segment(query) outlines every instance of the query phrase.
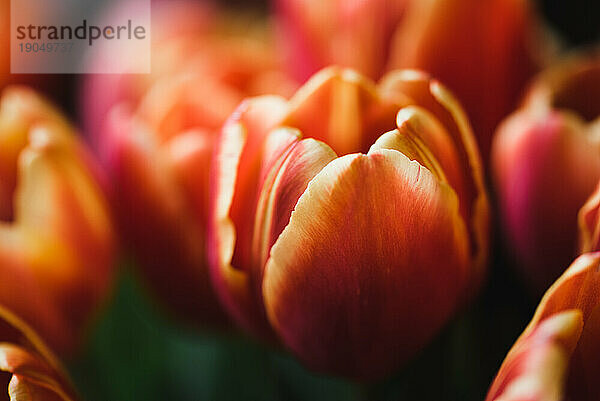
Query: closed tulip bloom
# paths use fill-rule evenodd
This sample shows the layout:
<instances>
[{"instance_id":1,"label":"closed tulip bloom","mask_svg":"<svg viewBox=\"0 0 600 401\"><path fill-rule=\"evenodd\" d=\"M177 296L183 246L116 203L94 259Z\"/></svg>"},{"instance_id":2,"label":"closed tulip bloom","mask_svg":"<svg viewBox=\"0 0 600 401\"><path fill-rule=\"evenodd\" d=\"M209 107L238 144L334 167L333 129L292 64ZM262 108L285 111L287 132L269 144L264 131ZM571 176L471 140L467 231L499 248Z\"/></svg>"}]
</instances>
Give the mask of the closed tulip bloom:
<instances>
[{"instance_id":1,"label":"closed tulip bloom","mask_svg":"<svg viewBox=\"0 0 600 401\"><path fill-rule=\"evenodd\" d=\"M600 333L600 293L598 289L600 285L600 253L588 253L579 257L554 284L545 294L530 323L509 352L500 369L487 395L486 401L551 401L572 400L585 401L597 400L600 389L596 376L600 365L600 344L598 340Z\"/></svg>"},{"instance_id":2,"label":"closed tulip bloom","mask_svg":"<svg viewBox=\"0 0 600 401\"><path fill-rule=\"evenodd\" d=\"M482 279L487 252L488 203L483 188L481 164L469 126L460 105L440 83L417 71L396 71L376 84L353 71L332 67L315 74L289 101L275 95L247 99L229 119L218 138L212 178L209 245L212 279L224 305L242 327L264 338L278 338L310 367L325 372L357 378L380 378L415 354L474 292Z\"/></svg>"},{"instance_id":3,"label":"closed tulip bloom","mask_svg":"<svg viewBox=\"0 0 600 401\"><path fill-rule=\"evenodd\" d=\"M412 68L429 72L447 85L464 105L479 143L484 160L488 159L492 134L496 126L515 106L520 96L523 86L536 71L548 52L540 49L550 48L538 40L539 24L528 0L448 0L388 1L384 0L334 1L278 0L276 4L279 26L282 33L281 44L291 70L301 82L319 69L331 64L353 68L377 80L387 71L400 68Z\"/></svg>"},{"instance_id":4,"label":"closed tulip bloom","mask_svg":"<svg viewBox=\"0 0 600 401\"><path fill-rule=\"evenodd\" d=\"M3 274L0 284L0 303L11 309L36 330L57 352L71 352L77 345L96 310L109 292L112 277L115 241L109 208L99 181L100 177L96 163L75 135L73 129L57 110L29 89L16 87L5 89L0 100L0 264Z\"/></svg>"},{"instance_id":5,"label":"closed tulip bloom","mask_svg":"<svg viewBox=\"0 0 600 401\"><path fill-rule=\"evenodd\" d=\"M0 401L75 401L76 395L63 367L58 360L35 331L9 310L0 305Z\"/></svg>"},{"instance_id":6,"label":"closed tulip bloom","mask_svg":"<svg viewBox=\"0 0 600 401\"><path fill-rule=\"evenodd\" d=\"M96 132L102 118L97 114L111 109L109 120L94 138L114 187L116 209L124 239L131 249L147 283L153 291L169 308L169 312L195 325L222 322L224 316L209 282L205 245L208 199L209 171L215 135L227 118L245 97L270 92L286 94L292 84L285 79L278 66L278 57L269 44L269 31L264 23L242 18L238 20L215 9L187 1L170 2L158 1L153 11L152 62L152 76L92 76L88 82L86 96L88 124L98 126L90 130Z\"/></svg>"},{"instance_id":7,"label":"closed tulip bloom","mask_svg":"<svg viewBox=\"0 0 600 401\"><path fill-rule=\"evenodd\" d=\"M494 143L492 159L500 209L507 240L524 275L537 290L542 290L558 277L577 251L577 213L592 192L600 176L600 143L598 143L600 123L600 57L593 54L574 58L543 73L533 84L522 106L499 127Z\"/></svg>"}]
</instances>

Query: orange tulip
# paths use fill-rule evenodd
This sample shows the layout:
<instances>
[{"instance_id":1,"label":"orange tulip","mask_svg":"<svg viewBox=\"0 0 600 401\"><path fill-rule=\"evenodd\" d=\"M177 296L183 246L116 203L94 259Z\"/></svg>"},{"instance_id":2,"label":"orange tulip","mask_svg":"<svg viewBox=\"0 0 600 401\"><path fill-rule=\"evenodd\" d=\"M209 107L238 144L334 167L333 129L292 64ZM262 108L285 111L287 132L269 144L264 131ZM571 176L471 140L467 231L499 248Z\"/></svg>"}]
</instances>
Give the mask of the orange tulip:
<instances>
[{"instance_id":1,"label":"orange tulip","mask_svg":"<svg viewBox=\"0 0 600 401\"><path fill-rule=\"evenodd\" d=\"M326 5L319 1L291 0L278 0L278 19L283 38L281 42L289 64L296 77L302 81L319 69L331 64L358 69L362 73L376 79L388 71L399 68L413 68L426 71L437 77L449 87L463 104L470 117L485 161L488 157L492 133L499 121L512 110L518 99L523 86L538 68L543 55L533 54L541 48L536 41L537 22L527 0L399 0L329 1Z\"/></svg>"},{"instance_id":2,"label":"orange tulip","mask_svg":"<svg viewBox=\"0 0 600 401\"><path fill-rule=\"evenodd\" d=\"M223 315L209 281L205 244L208 198L208 172L212 154L215 133L244 97L270 91L285 93L288 84L279 71L277 60L265 38L264 26L258 32L249 31L246 36L235 26L236 22L214 11L196 7L182 9L187 3L166 3L159 3L158 24L153 27L153 76L131 93L130 102L114 107L106 127L96 139L115 190L115 203L124 236L133 251L148 282L159 298L165 300L175 314L192 323L220 322ZM101 98L114 89L103 81L107 76L92 77L93 86L99 88ZM87 94L90 107L95 107L96 92ZM204 12L216 16L219 22L208 23ZM93 108L89 112L96 113L99 109Z\"/></svg>"},{"instance_id":3,"label":"orange tulip","mask_svg":"<svg viewBox=\"0 0 600 401\"><path fill-rule=\"evenodd\" d=\"M545 294L531 322L509 352L488 393L486 401L508 401L597 400L600 390L596 376L600 363L600 344L598 340L600 333L599 317L600 305L600 272L600 253L591 253L580 256Z\"/></svg>"},{"instance_id":4,"label":"orange tulip","mask_svg":"<svg viewBox=\"0 0 600 401\"><path fill-rule=\"evenodd\" d=\"M212 181L209 245L212 280L225 306L241 327L268 338L276 336L313 369L358 378L373 378L385 375L424 346L478 286L482 278L487 252L488 203L483 187L480 159L466 118L455 98L437 81L417 71L397 71L385 77L378 85L350 70L331 67L317 74L288 101L272 95L246 100L226 123L217 142Z\"/></svg>"},{"instance_id":5,"label":"orange tulip","mask_svg":"<svg viewBox=\"0 0 600 401\"><path fill-rule=\"evenodd\" d=\"M0 401L9 401L72 401L76 399L75 393L62 365L35 332L9 310L0 305Z\"/></svg>"},{"instance_id":6,"label":"orange tulip","mask_svg":"<svg viewBox=\"0 0 600 401\"><path fill-rule=\"evenodd\" d=\"M43 336L54 349L61 352L72 351L77 345L93 313L106 296L113 276L114 234L106 201L99 183L97 166L74 134L72 128L56 109L27 88L15 87L4 90L0 103L0 266L3 271L3 278L0 282L0 304L6 305Z\"/></svg>"},{"instance_id":7,"label":"orange tulip","mask_svg":"<svg viewBox=\"0 0 600 401\"><path fill-rule=\"evenodd\" d=\"M333 64L354 69L367 76L376 79L384 75L390 53L395 32L404 20L407 7L411 2L407 0L390 1L386 0L350 1L337 0L324 2L299 0L278 0L276 3L279 28L283 34L280 43L285 54L290 70L299 81L303 82L320 69Z\"/></svg>"},{"instance_id":8,"label":"orange tulip","mask_svg":"<svg viewBox=\"0 0 600 401\"><path fill-rule=\"evenodd\" d=\"M600 54L592 54L573 58L543 73L535 80L522 106L499 127L494 143L492 157L500 208L507 237L523 272L537 290L546 288L563 270L576 253L577 223L577 212L593 190L600 176L600 163L598 137L600 122Z\"/></svg>"},{"instance_id":9,"label":"orange tulip","mask_svg":"<svg viewBox=\"0 0 600 401\"><path fill-rule=\"evenodd\" d=\"M268 90L287 95L292 93L296 86L282 71L278 54L273 51L271 33L264 19L249 16L229 15L205 2L186 0L152 0L151 74L91 74L83 82L81 94L82 112L86 132L95 141L102 142L101 133L105 120L113 106L124 101L137 104L156 83L163 78L189 74L194 76L206 86L206 91L214 101L209 102L199 96L196 100L205 100L198 106L217 114L211 117L225 118L231 111L230 101L236 104L245 96L261 94ZM111 13L121 18L124 14L129 19L134 11L129 9L135 2L123 1ZM120 54L121 62L140 63L135 54ZM91 59L89 63L103 63L116 57L110 52L97 59ZM215 121L211 120L202 124L209 125Z\"/></svg>"}]
</instances>

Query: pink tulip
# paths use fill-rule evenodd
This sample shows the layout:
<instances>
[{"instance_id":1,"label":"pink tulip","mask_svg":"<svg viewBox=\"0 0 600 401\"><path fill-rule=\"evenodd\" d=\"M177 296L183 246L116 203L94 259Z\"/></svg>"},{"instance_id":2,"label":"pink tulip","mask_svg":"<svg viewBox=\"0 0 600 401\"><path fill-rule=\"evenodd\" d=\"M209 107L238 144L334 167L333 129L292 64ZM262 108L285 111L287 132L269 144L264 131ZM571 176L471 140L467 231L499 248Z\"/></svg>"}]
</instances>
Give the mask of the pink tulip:
<instances>
[{"instance_id":1,"label":"pink tulip","mask_svg":"<svg viewBox=\"0 0 600 401\"><path fill-rule=\"evenodd\" d=\"M591 193L600 177L599 145L597 141L600 110L597 106L600 101L600 56L592 54L573 58L545 72L536 79L528 93L523 106L502 123L498 130L494 143L492 158L500 208L507 239L524 275L537 290L545 289L559 275L576 254L577 242L577 212Z\"/></svg>"}]
</instances>

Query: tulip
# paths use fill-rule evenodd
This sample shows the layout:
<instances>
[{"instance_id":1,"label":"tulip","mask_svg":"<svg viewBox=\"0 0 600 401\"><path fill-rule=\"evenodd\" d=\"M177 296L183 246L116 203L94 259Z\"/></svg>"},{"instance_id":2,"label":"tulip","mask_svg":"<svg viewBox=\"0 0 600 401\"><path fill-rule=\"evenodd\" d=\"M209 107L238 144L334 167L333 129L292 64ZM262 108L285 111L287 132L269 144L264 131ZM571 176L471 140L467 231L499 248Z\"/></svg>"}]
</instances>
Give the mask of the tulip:
<instances>
[{"instance_id":1,"label":"tulip","mask_svg":"<svg viewBox=\"0 0 600 401\"><path fill-rule=\"evenodd\" d=\"M577 244L577 213L593 190L600 177L600 165L598 137L600 109L600 56L592 55L573 58L543 73L534 81L522 107L505 120L499 128L494 142L492 158L499 204L507 239L522 272L536 290L545 288L562 273L563 269L575 255Z\"/></svg>"},{"instance_id":2,"label":"tulip","mask_svg":"<svg viewBox=\"0 0 600 401\"><path fill-rule=\"evenodd\" d=\"M0 389L4 389L0 396L0 401L48 401L52 400L71 401L76 400L75 393L62 365L35 331L9 310L0 305Z\"/></svg>"},{"instance_id":3,"label":"tulip","mask_svg":"<svg viewBox=\"0 0 600 401\"><path fill-rule=\"evenodd\" d=\"M0 303L11 309L43 336L53 349L61 353L73 352L80 341L95 312L108 293L113 275L114 235L109 209L100 182L99 170L94 160L74 134L72 128L56 109L32 91L23 87L5 88L0 101L0 264L3 270L3 278L0 282Z\"/></svg>"},{"instance_id":4,"label":"tulip","mask_svg":"<svg viewBox=\"0 0 600 401\"><path fill-rule=\"evenodd\" d=\"M332 64L339 65L354 69L367 76L376 79L384 75L394 36L399 24L404 21L405 11L411 1L405 0L393 1L383 0L318 2L298 0L280 0L276 2L279 27L283 35L280 43L293 74L299 81L303 82L320 69Z\"/></svg>"},{"instance_id":5,"label":"tulip","mask_svg":"<svg viewBox=\"0 0 600 401\"><path fill-rule=\"evenodd\" d=\"M213 162L209 230L209 251L212 280L224 305L236 321L247 330L266 339L278 338L312 369L350 377L371 379L383 376L415 354L475 291L482 280L487 252L488 203L483 187L480 159L467 120L459 104L439 82L417 71L396 71L377 84L351 70L330 67L313 76L289 101L275 95L247 99L224 125Z\"/></svg>"},{"instance_id":6,"label":"tulip","mask_svg":"<svg viewBox=\"0 0 600 401\"><path fill-rule=\"evenodd\" d=\"M319 1L291 0L278 0L277 5L279 27L282 33L281 43L291 70L301 82L322 67L332 64L358 69L362 73L377 79L387 71L399 68L412 68L427 71L445 83L465 106L479 142L484 160L488 159L491 137L498 122L514 108L523 86L537 69L549 51L537 39L538 23L528 1L522 0L447 0L391 1L379 0L347 1L330 1L325 5Z\"/></svg>"},{"instance_id":7,"label":"tulip","mask_svg":"<svg viewBox=\"0 0 600 401\"><path fill-rule=\"evenodd\" d=\"M600 285L600 253L588 253L577 258L573 263L545 294L530 323L509 352L488 392L486 401L522 401L597 400L600 390L596 376L600 362L600 351L598 339L600 335L599 315L600 295L598 289Z\"/></svg>"},{"instance_id":8,"label":"tulip","mask_svg":"<svg viewBox=\"0 0 600 401\"><path fill-rule=\"evenodd\" d=\"M114 201L124 238L133 251L147 282L156 295L168 305L171 313L193 324L220 323L224 316L210 284L205 247L208 204L209 169L215 135L225 120L245 97L260 93L285 91L286 85L277 68L277 63L266 42L256 37L241 37L239 33L225 33L213 27L207 33L198 28L168 41L159 35L167 27L159 25L153 50L153 65L159 65L157 74L144 89L145 94L132 96L131 102L114 105L104 131L95 138L116 193ZM176 6L164 4L169 15L178 15L184 19L183 25L192 23L191 16ZM164 21L176 30L177 26L163 14ZM94 93L88 93L89 101L94 103Z\"/></svg>"},{"instance_id":9,"label":"tulip","mask_svg":"<svg viewBox=\"0 0 600 401\"><path fill-rule=\"evenodd\" d=\"M113 106L124 101L137 104L154 85L163 78L187 74L199 76L211 87L211 93L220 99L213 103L209 102L203 107L219 106L223 97L235 98L238 103L245 96L262 94L266 90L288 95L292 93L296 86L282 71L278 54L272 50L270 31L264 21L248 16L231 16L205 2L186 0L152 0L151 74L91 74L83 82L81 94L82 114L85 130L94 143L102 142L101 133L106 118ZM122 1L108 13L116 19L131 18L136 12L136 0ZM87 62L94 64L112 62L115 57L114 51L110 50ZM120 62L133 64L141 62L136 54L119 54ZM225 107L223 112L227 115L232 111Z\"/></svg>"}]
</instances>

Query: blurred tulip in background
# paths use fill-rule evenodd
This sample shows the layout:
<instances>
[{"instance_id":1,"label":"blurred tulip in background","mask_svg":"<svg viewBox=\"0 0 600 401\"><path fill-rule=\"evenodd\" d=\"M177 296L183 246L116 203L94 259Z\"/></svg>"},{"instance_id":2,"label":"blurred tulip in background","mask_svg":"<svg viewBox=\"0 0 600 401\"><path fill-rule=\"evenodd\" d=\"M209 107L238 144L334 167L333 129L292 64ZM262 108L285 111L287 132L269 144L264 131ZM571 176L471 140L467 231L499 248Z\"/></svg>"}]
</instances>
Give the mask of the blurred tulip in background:
<instances>
[{"instance_id":1,"label":"blurred tulip in background","mask_svg":"<svg viewBox=\"0 0 600 401\"><path fill-rule=\"evenodd\" d=\"M514 252L522 272L537 291L542 291L561 274L564 268L577 253L577 213L594 189L600 174L600 54L596 52L572 57L541 74L533 83L521 107L501 124L494 142L492 160L500 211L507 241Z\"/></svg>"},{"instance_id":2,"label":"blurred tulip in background","mask_svg":"<svg viewBox=\"0 0 600 401\"><path fill-rule=\"evenodd\" d=\"M24 87L11 87L3 90L0 102L0 262L3 278L0 282L0 304L10 309L31 326L59 353L69 353L77 347L93 316L110 291L114 267L115 235L97 164L76 136L73 129L55 108L35 93Z\"/></svg>"},{"instance_id":3,"label":"blurred tulip in background","mask_svg":"<svg viewBox=\"0 0 600 401\"><path fill-rule=\"evenodd\" d=\"M378 85L352 70L331 67L316 74L288 101L275 95L247 99L226 123L217 142L212 181L209 248L212 276L216 289L229 312L242 327L265 338L278 338L309 366L320 371L357 378L378 378L412 357L478 288L484 274L488 247L488 208L478 151L464 112L446 88L425 74L409 70L390 73Z\"/></svg>"},{"instance_id":4,"label":"blurred tulip in background","mask_svg":"<svg viewBox=\"0 0 600 401\"><path fill-rule=\"evenodd\" d=\"M187 2L157 2L152 37L152 76L91 76L85 94L87 125L92 133L97 132L94 138L114 188L114 201L124 239L130 245L147 281L175 314L193 323L221 322L223 315L209 283L205 243L208 202L209 170L215 137L220 127L244 97L268 92L286 94L294 88L293 82L285 78L272 48L266 23L228 16L216 10ZM111 108L109 120L99 114Z\"/></svg>"},{"instance_id":5,"label":"blurred tulip in background","mask_svg":"<svg viewBox=\"0 0 600 401\"><path fill-rule=\"evenodd\" d=\"M389 1L385 0L333 1L277 0L276 7L282 38L280 42L290 68L301 82L319 69L331 64L354 68L374 79L378 79L387 71L398 68L414 68L429 72L447 85L463 104L471 121L485 162L488 157L492 135L498 122L512 110L520 96L523 86L539 67L551 47L540 42L540 23L527 0L447 0Z\"/></svg>"}]
</instances>

